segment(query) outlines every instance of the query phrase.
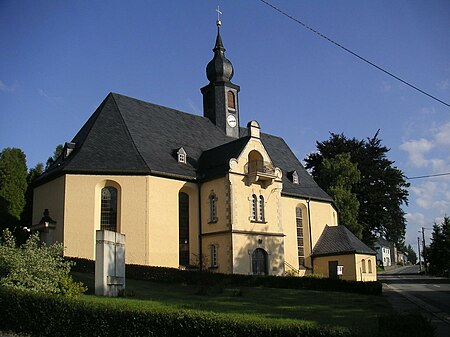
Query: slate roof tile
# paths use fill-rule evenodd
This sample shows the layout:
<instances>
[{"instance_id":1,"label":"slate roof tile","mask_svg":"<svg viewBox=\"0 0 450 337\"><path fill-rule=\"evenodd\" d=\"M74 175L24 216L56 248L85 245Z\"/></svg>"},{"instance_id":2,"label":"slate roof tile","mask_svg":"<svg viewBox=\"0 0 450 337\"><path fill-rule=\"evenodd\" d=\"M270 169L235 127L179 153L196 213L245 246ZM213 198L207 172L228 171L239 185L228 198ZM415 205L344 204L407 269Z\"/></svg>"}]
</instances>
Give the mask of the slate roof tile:
<instances>
[{"instance_id":1,"label":"slate roof tile","mask_svg":"<svg viewBox=\"0 0 450 337\"><path fill-rule=\"evenodd\" d=\"M313 250L312 254L314 257L331 255L358 253L365 254L376 255L375 251L374 251L366 245L344 226L341 225L337 226L329 226L327 225L322 233Z\"/></svg>"},{"instance_id":2,"label":"slate roof tile","mask_svg":"<svg viewBox=\"0 0 450 337\"><path fill-rule=\"evenodd\" d=\"M42 183L58 175L66 173L115 174L135 174L177 176L181 178L195 180L217 177L227 172L229 159L238 156L249 139L247 128L240 128L241 138L237 139L227 136L207 118L182 112L115 93L110 93L72 140L76 145L75 149L67 159L59 158L54 165L38 179L37 184ZM332 202L332 198L321 189L307 172L282 138L262 133L261 140L275 166L283 170L283 193L297 197L314 198ZM179 164L173 152L182 147L187 151L188 164ZM300 181L299 185L293 184L287 177L287 172L297 170Z\"/></svg>"}]
</instances>

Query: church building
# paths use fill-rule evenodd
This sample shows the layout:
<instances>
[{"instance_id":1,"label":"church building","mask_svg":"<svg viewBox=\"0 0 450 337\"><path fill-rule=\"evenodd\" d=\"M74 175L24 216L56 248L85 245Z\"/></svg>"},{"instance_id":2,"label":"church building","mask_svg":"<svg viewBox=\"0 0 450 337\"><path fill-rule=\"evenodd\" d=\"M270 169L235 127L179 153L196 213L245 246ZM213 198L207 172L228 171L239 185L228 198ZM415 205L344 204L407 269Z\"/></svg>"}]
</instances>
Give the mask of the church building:
<instances>
[{"instance_id":1,"label":"church building","mask_svg":"<svg viewBox=\"0 0 450 337\"><path fill-rule=\"evenodd\" d=\"M300 275L319 273L326 277L363 281L376 280L375 253L338 222L337 210L332 198L317 185L282 138L264 133L257 121L250 121L242 128L239 107L240 86L231 82L234 72L232 64L226 57L219 22L213 57L205 69L209 83L200 89L203 96L203 116L190 114L111 92L70 142L66 143L62 154L38 180L34 190L33 223L38 223L45 209L53 221L51 226L52 242L63 242L66 256L95 260L96 230L110 230L126 235L126 263L179 268L201 267L212 272L265 275Z\"/></svg>"}]
</instances>

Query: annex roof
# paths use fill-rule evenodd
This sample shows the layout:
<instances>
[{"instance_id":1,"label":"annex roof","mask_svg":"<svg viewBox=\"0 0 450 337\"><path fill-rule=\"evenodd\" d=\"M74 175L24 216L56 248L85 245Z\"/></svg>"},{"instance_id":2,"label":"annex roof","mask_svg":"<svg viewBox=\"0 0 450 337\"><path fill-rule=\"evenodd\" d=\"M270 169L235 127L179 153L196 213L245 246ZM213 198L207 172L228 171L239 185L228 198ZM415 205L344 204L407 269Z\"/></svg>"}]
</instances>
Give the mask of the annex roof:
<instances>
[{"instance_id":1,"label":"annex roof","mask_svg":"<svg viewBox=\"0 0 450 337\"><path fill-rule=\"evenodd\" d=\"M360 240L349 230L344 226L341 225L337 226L329 226L327 225L321 235L313 250L312 256L314 257L334 255L340 255L356 253L374 255L377 253L370 248Z\"/></svg>"}]
</instances>

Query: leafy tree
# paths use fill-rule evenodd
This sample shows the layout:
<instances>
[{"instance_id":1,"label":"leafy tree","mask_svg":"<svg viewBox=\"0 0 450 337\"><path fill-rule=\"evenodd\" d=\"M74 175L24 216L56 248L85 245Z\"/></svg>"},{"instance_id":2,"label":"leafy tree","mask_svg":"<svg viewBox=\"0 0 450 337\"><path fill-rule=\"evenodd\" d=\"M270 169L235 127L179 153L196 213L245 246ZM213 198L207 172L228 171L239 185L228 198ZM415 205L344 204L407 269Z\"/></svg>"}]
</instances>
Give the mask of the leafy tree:
<instances>
[{"instance_id":1,"label":"leafy tree","mask_svg":"<svg viewBox=\"0 0 450 337\"><path fill-rule=\"evenodd\" d=\"M53 156L48 158L46 163L45 170L47 170L58 158L62 153L64 148L62 144L59 144L55 149L53 155Z\"/></svg>"},{"instance_id":2,"label":"leafy tree","mask_svg":"<svg viewBox=\"0 0 450 337\"><path fill-rule=\"evenodd\" d=\"M430 271L435 274L442 275L448 275L450 268L450 217L445 216L441 224L434 224L433 229L431 243L427 250L427 258L430 267Z\"/></svg>"},{"instance_id":3,"label":"leafy tree","mask_svg":"<svg viewBox=\"0 0 450 337\"><path fill-rule=\"evenodd\" d=\"M32 291L38 293L52 293L73 297L81 294L87 290L81 283L74 282L70 275L70 269L73 263L65 260L62 256L63 248L62 244L55 244L48 247L39 243L39 236L37 233L31 236L21 247L17 247L15 239L10 231L5 230L0 245L0 286Z\"/></svg>"},{"instance_id":4,"label":"leafy tree","mask_svg":"<svg viewBox=\"0 0 450 337\"><path fill-rule=\"evenodd\" d=\"M326 158L323 161L322 177L321 178L323 183L327 185L325 189L333 198L339 210L338 219L339 217L339 223L345 226L358 237L361 238L363 228L357 221L359 206L359 202L355 194L351 191L352 187L360 181L360 172L357 167L357 165L351 162L350 155L349 153L341 153L330 159Z\"/></svg>"},{"instance_id":5,"label":"leafy tree","mask_svg":"<svg viewBox=\"0 0 450 337\"><path fill-rule=\"evenodd\" d=\"M20 219L20 217L25 205L25 199L24 195L27 188L27 176L26 157L22 150L15 148L5 148L0 154L0 230L6 228L14 228Z\"/></svg>"},{"instance_id":6,"label":"leafy tree","mask_svg":"<svg viewBox=\"0 0 450 337\"><path fill-rule=\"evenodd\" d=\"M408 198L407 188L409 184L405 181L403 172L394 166L394 162L387 158L388 148L382 145L377 132L374 137L361 140L354 138L348 138L344 135L332 133L328 140L316 143L318 152L310 154L305 160L307 169L311 171L313 177L323 189L327 190L329 186L326 175L323 174L324 166L324 160L333 158L342 153L349 153L352 162L356 164L361 174L360 182L352 186L351 191L355 193L360 205L358 213L358 222L363 227L362 234L363 241L371 245L375 236L380 236L401 246L403 245L406 225L405 213L401 208L402 204L407 204Z\"/></svg>"},{"instance_id":7,"label":"leafy tree","mask_svg":"<svg viewBox=\"0 0 450 337\"><path fill-rule=\"evenodd\" d=\"M412 245L408 245L408 246L403 248L404 253L406 253L408 257L408 261L413 264L415 264L417 261L417 255L416 253L411 246Z\"/></svg>"}]
</instances>

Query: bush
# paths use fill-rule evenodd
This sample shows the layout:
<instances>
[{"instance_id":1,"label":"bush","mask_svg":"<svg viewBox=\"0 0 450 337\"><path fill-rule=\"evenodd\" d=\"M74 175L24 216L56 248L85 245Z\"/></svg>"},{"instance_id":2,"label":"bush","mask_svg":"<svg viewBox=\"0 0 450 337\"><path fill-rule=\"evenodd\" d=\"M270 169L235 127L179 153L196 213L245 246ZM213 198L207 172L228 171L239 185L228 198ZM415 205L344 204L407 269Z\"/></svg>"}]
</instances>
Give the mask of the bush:
<instances>
[{"instance_id":1,"label":"bush","mask_svg":"<svg viewBox=\"0 0 450 337\"><path fill-rule=\"evenodd\" d=\"M40 244L38 234L32 235L21 247L17 247L15 239L9 230L5 230L0 245L0 286L30 291L38 293L50 293L59 294L67 296L77 296L87 290L81 283L74 282L70 275L70 269L73 263L64 260L62 256L63 248L62 244L55 244L49 247Z\"/></svg>"},{"instance_id":2,"label":"bush","mask_svg":"<svg viewBox=\"0 0 450 337\"><path fill-rule=\"evenodd\" d=\"M111 301L109 305L94 303L79 299L72 299L59 296L39 294L16 290L0 289L0 329L13 330L17 332L23 332L38 336L156 336L160 337L221 336L250 336L257 337L261 336L282 337L298 336L311 337L319 336L342 337L356 336L353 332L345 328L320 327L310 325L306 323L291 324L274 323L261 320L237 319L233 317L205 312L198 312L183 310L139 310L124 307Z\"/></svg>"}]
</instances>

